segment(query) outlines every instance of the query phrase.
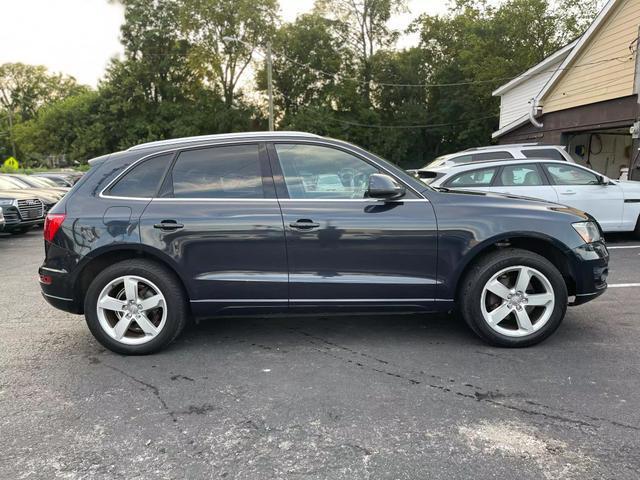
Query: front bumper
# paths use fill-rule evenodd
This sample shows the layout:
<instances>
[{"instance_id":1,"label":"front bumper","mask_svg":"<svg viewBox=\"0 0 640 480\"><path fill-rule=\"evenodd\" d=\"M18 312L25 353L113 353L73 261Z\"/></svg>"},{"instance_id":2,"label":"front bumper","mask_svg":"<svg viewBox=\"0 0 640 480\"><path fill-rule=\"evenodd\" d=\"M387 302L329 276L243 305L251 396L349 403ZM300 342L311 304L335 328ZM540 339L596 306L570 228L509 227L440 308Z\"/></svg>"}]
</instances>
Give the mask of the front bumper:
<instances>
[{"instance_id":1,"label":"front bumper","mask_svg":"<svg viewBox=\"0 0 640 480\"><path fill-rule=\"evenodd\" d=\"M577 261L573 264L573 270L572 275L575 281L575 299L569 304L573 306L584 304L600 296L606 291L607 287L609 252L604 242L600 241L589 244L585 244L573 250Z\"/></svg>"}]
</instances>

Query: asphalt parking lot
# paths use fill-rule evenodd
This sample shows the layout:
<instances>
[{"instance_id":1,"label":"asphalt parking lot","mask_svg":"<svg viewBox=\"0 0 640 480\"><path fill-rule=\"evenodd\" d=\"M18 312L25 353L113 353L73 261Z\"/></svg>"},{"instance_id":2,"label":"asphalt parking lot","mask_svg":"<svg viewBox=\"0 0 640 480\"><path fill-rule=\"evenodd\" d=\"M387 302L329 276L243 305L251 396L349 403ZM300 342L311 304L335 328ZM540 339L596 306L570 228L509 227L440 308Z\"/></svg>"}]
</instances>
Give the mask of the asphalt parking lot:
<instances>
[{"instance_id":1,"label":"asphalt parking lot","mask_svg":"<svg viewBox=\"0 0 640 480\"><path fill-rule=\"evenodd\" d=\"M41 297L35 274L43 256L41 230L22 236L0 236L0 479L68 478L73 479L218 479L323 479L580 478L638 479L640 471L640 242L621 235L612 239L610 284L616 285L593 303L571 309L559 331L543 344L529 349L509 350L487 347L451 316L398 316L219 320L191 327L166 351L149 357L123 357L104 350L91 336L82 318L54 310Z\"/></svg>"}]
</instances>

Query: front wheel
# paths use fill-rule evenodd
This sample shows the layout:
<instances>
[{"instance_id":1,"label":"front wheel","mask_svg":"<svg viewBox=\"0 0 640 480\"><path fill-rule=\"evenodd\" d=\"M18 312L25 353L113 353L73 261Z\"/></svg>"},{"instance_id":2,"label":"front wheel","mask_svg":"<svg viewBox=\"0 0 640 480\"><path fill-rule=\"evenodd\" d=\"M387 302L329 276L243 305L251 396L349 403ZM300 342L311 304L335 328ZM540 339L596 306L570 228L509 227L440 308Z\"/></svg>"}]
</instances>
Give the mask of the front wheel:
<instances>
[{"instance_id":1,"label":"front wheel","mask_svg":"<svg viewBox=\"0 0 640 480\"><path fill-rule=\"evenodd\" d=\"M489 343L497 346L510 347L522 347L536 344L547 338L558 328L566 313L568 296L566 284L561 274L553 264L543 257L529 251L517 249L504 249L486 256L478 261L466 275L460 292L461 312L466 322L476 334Z\"/></svg>"},{"instance_id":2,"label":"front wheel","mask_svg":"<svg viewBox=\"0 0 640 480\"><path fill-rule=\"evenodd\" d=\"M186 324L187 314L186 302L182 287L174 274L158 264L145 260L129 260L112 265L100 273L91 283L85 297L85 316L89 329L97 340L107 348L115 352L128 355L138 355L154 353L165 347L178 336Z\"/></svg>"}]
</instances>

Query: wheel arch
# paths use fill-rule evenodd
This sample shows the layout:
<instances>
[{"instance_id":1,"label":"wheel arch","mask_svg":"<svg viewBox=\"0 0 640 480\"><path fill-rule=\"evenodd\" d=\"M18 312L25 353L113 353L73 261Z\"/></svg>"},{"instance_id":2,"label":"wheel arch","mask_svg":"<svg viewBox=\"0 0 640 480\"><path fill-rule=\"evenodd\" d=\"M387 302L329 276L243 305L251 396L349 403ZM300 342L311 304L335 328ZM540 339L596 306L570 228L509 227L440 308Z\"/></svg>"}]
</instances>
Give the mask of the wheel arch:
<instances>
[{"instance_id":1,"label":"wheel arch","mask_svg":"<svg viewBox=\"0 0 640 480\"><path fill-rule=\"evenodd\" d=\"M518 248L535 253L545 258L554 264L563 276L569 295L574 295L576 291L576 284L572 258L573 254L570 249L555 238L536 232L512 232L493 237L478 244L468 251L459 264L453 275L454 295L454 300L458 299L461 286L469 270L482 258L487 254L502 248Z\"/></svg>"},{"instance_id":2,"label":"wheel arch","mask_svg":"<svg viewBox=\"0 0 640 480\"><path fill-rule=\"evenodd\" d=\"M77 271L72 283L73 287L73 292L77 303L82 309L84 304L83 299L92 279L101 271L108 266L121 261L135 259L146 259L159 264L170 270L176 277L180 283L187 300L187 304L189 304L190 293L184 277L173 260L166 256L158 254L158 252L141 244L121 244L95 250L83 258L78 266Z\"/></svg>"}]
</instances>

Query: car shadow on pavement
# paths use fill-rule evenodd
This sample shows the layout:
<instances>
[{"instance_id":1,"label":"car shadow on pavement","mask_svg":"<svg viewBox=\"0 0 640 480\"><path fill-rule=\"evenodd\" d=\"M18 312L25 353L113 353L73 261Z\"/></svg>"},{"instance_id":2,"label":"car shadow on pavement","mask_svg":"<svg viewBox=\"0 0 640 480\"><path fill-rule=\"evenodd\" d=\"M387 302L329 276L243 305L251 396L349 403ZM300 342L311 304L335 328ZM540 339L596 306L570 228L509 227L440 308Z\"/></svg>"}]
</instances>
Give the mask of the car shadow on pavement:
<instances>
[{"instance_id":1,"label":"car shadow on pavement","mask_svg":"<svg viewBox=\"0 0 640 480\"><path fill-rule=\"evenodd\" d=\"M217 343L250 343L264 345L268 344L287 346L305 345L315 338L326 343L336 341L349 343L382 344L416 342L426 345L444 344L453 345L482 345L481 341L475 337L462 320L453 315L398 314L390 315L292 316L245 318L240 317L205 320L197 324L191 323L171 348L171 350L207 347Z\"/></svg>"}]
</instances>

